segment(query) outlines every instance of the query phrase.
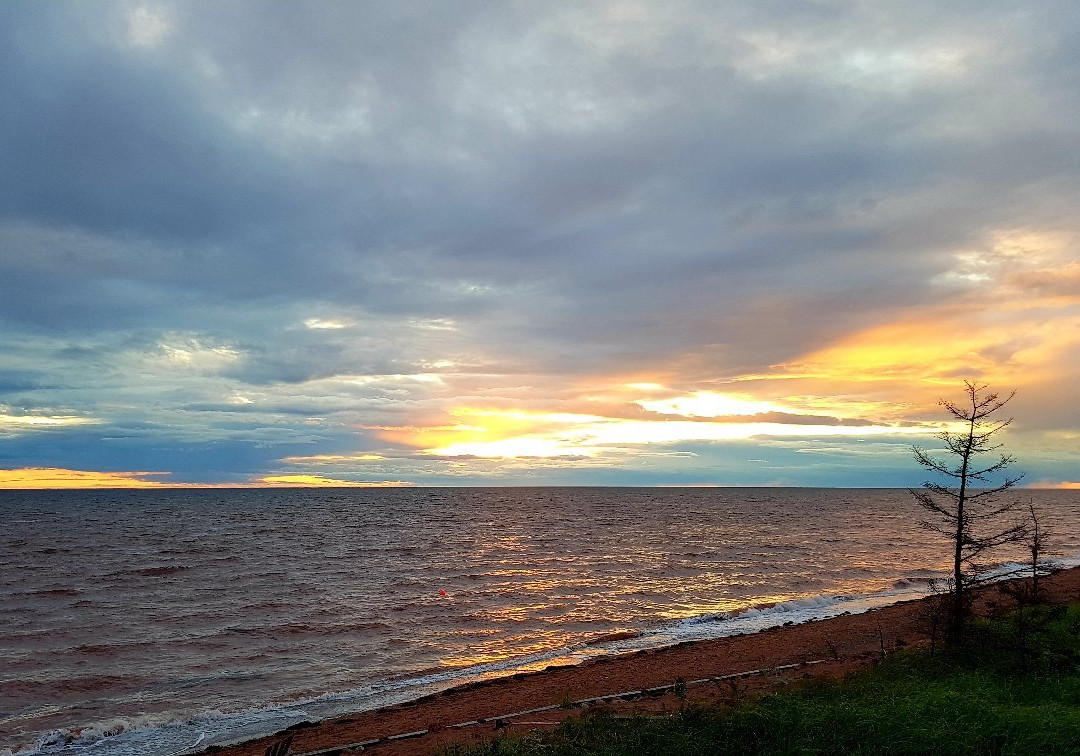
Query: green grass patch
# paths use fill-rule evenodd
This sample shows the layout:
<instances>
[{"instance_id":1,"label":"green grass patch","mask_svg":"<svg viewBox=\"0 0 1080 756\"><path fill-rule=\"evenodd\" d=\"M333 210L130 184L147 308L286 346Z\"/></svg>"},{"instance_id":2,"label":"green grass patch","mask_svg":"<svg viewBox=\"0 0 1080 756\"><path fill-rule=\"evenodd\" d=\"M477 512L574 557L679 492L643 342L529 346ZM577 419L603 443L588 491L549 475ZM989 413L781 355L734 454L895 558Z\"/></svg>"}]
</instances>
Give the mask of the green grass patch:
<instances>
[{"instance_id":1,"label":"green grass patch","mask_svg":"<svg viewBox=\"0 0 1080 756\"><path fill-rule=\"evenodd\" d=\"M475 747L454 746L445 753L455 756L550 754L979 754L1080 754L1080 604L1065 608L1037 608L1025 619L1033 623L1018 630L1016 615L972 625L965 653L931 655L918 649L895 654L878 665L836 683L816 682L792 691L765 695L735 707L684 707L677 715L615 719L602 710L567 719L553 732L500 737Z\"/></svg>"}]
</instances>

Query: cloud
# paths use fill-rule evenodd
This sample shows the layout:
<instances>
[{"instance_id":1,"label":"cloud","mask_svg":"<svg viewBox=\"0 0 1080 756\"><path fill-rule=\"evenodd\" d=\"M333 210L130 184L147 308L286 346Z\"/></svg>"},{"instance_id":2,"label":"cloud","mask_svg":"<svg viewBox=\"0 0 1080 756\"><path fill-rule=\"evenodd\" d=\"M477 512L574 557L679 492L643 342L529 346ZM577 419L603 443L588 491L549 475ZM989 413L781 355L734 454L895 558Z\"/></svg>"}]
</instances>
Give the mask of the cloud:
<instances>
[{"instance_id":1,"label":"cloud","mask_svg":"<svg viewBox=\"0 0 1080 756\"><path fill-rule=\"evenodd\" d=\"M677 397L657 400L651 399L639 400L635 402L647 410L664 414L672 414L688 417L716 417L724 415L737 416L746 416L772 412L783 411L782 407L773 403L760 401L748 396L727 395L706 391L698 391L686 397Z\"/></svg>"},{"instance_id":2,"label":"cloud","mask_svg":"<svg viewBox=\"0 0 1080 756\"><path fill-rule=\"evenodd\" d=\"M284 463L310 465L329 465L345 463L380 461L386 460L388 458L380 454L362 453L356 454L329 454L286 457L280 460Z\"/></svg>"},{"instance_id":3,"label":"cloud","mask_svg":"<svg viewBox=\"0 0 1080 756\"><path fill-rule=\"evenodd\" d=\"M238 482L290 471L284 459L384 456L386 478L459 479L416 450L454 448L477 476L498 476L484 454L533 452L535 480L557 475L544 458L595 474L607 447L710 444L746 420L831 440L838 428L917 427L932 422L935 399L972 374L1019 388L1026 445L1049 465L1053 432L1075 427L1080 409L1066 396L1075 383L1080 176L1070 156L1080 134L1075 7L1055 2L1024 9L996 2L878 4L711 2L502 4L410 1L381 5L140 2L0 5L0 52L7 117L0 122L0 398L11 418L94 418L30 434L30 420L4 420L0 460L26 466L102 467L102 445L122 446L126 466ZM521 433L415 445L375 427L436 428L452 423L461 407L525 414ZM644 475L668 480L673 458L651 457ZM627 383L654 384L664 391L627 391ZM557 414L598 420L552 421Z\"/></svg>"},{"instance_id":4,"label":"cloud","mask_svg":"<svg viewBox=\"0 0 1080 756\"><path fill-rule=\"evenodd\" d=\"M170 475L166 472L108 472L51 468L21 468L0 471L0 489L28 490L33 489L105 489L128 488L202 488L215 486L205 483L189 483L154 479ZM240 484L229 482L226 487L398 487L412 485L404 481L360 481L302 474L264 476L254 481Z\"/></svg>"},{"instance_id":5,"label":"cloud","mask_svg":"<svg viewBox=\"0 0 1080 756\"><path fill-rule=\"evenodd\" d=\"M585 458L601 456L612 458L632 458L643 450L647 456L651 449L696 442L742 441L751 438L779 438L788 437L823 438L841 436L865 438L880 435L912 436L941 432L941 424L896 426L862 422L856 423L822 422L816 417L751 415L742 417L732 416L711 421L691 420L648 420L573 414L461 408L453 412L454 422L448 425L426 428L385 429L381 435L393 441L421 448L424 454L443 457L467 457L507 459L564 457ZM700 401L701 396L694 396L691 401ZM717 405L714 395L710 404Z\"/></svg>"},{"instance_id":6,"label":"cloud","mask_svg":"<svg viewBox=\"0 0 1080 756\"><path fill-rule=\"evenodd\" d=\"M258 484L265 486L298 487L398 487L413 485L404 481L364 481L344 480L304 474L284 475L265 476L259 479Z\"/></svg>"},{"instance_id":7,"label":"cloud","mask_svg":"<svg viewBox=\"0 0 1080 756\"><path fill-rule=\"evenodd\" d=\"M1032 483L1030 487L1040 489L1078 490L1080 490L1080 482L1065 480L1060 481L1039 481Z\"/></svg>"},{"instance_id":8,"label":"cloud","mask_svg":"<svg viewBox=\"0 0 1080 756\"><path fill-rule=\"evenodd\" d=\"M104 472L47 468L23 468L12 470L0 470L0 489L33 489L48 488L52 489L75 488L159 488L168 485L160 481L149 479L153 476L167 475L167 473L137 472Z\"/></svg>"},{"instance_id":9,"label":"cloud","mask_svg":"<svg viewBox=\"0 0 1080 756\"><path fill-rule=\"evenodd\" d=\"M6 408L0 405L0 436L34 432L46 431L68 427L92 424L100 421L93 418L74 415L20 414L13 414L5 411Z\"/></svg>"}]
</instances>

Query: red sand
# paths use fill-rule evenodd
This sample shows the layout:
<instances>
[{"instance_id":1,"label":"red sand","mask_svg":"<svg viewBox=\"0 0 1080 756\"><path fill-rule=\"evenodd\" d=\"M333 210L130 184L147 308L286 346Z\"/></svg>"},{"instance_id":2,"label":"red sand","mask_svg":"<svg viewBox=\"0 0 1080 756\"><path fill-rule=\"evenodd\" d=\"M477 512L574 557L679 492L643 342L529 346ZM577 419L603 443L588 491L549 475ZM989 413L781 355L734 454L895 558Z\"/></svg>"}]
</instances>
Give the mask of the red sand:
<instances>
[{"instance_id":1,"label":"red sand","mask_svg":"<svg viewBox=\"0 0 1080 756\"><path fill-rule=\"evenodd\" d=\"M687 700L697 702L731 702L753 691L787 686L809 678L836 678L865 666L898 647L928 644L928 601L919 599L854 615L770 629L756 634L687 643L664 649L599 659L576 666L555 668L467 685L405 704L341 717L316 724L294 726L284 733L225 748L211 748L207 752L227 756L265 756L269 747L291 735L291 754L376 752L385 756L430 753L452 742L490 738L498 727L520 730L553 726L574 712L559 703L673 685L679 676L688 681ZM658 690L643 695L592 703L621 714L677 710L681 702L671 691ZM1047 599L1058 601L1080 600L1080 568L1059 572L1041 582ZM983 598L982 611L992 608L992 602L1008 603L996 589L989 588ZM426 734L375 743L369 742L420 731ZM527 712L545 706L556 707L542 712Z\"/></svg>"}]
</instances>

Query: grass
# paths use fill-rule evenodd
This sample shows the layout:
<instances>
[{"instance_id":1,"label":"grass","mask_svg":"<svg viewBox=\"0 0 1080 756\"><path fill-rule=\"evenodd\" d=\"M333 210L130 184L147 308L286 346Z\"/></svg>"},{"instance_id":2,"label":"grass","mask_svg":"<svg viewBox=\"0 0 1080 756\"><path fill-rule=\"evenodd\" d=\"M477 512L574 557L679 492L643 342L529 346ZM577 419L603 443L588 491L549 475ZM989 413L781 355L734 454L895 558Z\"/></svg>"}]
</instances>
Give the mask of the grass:
<instances>
[{"instance_id":1,"label":"grass","mask_svg":"<svg viewBox=\"0 0 1080 756\"><path fill-rule=\"evenodd\" d=\"M734 707L684 707L677 715L615 719L601 709L565 720L554 732L499 737L475 747L453 746L447 756L606 754L1080 754L1080 603L1070 607L1027 609L1030 614L974 623L969 629L966 653L930 655L927 651L911 650L894 654L878 665L836 683L816 682L792 691L766 695Z\"/></svg>"}]
</instances>

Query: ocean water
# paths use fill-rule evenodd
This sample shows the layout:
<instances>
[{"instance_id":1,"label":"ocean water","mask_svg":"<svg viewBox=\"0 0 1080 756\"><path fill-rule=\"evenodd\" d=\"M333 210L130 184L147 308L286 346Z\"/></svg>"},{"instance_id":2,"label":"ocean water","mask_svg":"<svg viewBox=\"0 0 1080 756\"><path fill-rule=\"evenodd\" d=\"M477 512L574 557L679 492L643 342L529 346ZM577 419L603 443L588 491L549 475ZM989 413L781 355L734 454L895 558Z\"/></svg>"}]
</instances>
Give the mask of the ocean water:
<instances>
[{"instance_id":1,"label":"ocean water","mask_svg":"<svg viewBox=\"0 0 1080 756\"><path fill-rule=\"evenodd\" d=\"M447 488L0 492L0 754L181 754L274 731L295 722L406 700L468 680L695 638L713 637L879 605L918 595L948 568L948 548L916 524L921 515L907 491L834 489ZM1059 558L1074 564L1080 549L1080 491L1021 491L1044 510Z\"/></svg>"}]
</instances>

